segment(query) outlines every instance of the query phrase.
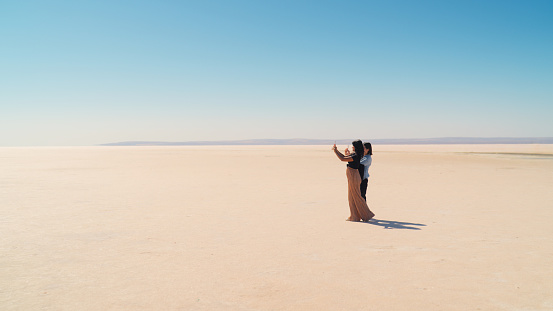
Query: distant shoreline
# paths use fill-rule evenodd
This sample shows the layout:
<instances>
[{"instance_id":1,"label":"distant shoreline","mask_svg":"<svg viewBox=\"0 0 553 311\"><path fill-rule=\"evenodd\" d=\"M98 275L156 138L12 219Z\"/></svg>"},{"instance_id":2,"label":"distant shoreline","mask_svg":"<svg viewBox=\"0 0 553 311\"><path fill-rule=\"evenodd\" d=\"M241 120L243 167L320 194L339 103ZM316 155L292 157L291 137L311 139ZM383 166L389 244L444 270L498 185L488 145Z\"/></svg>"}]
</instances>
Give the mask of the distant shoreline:
<instances>
[{"instance_id":1,"label":"distant shoreline","mask_svg":"<svg viewBox=\"0 0 553 311\"><path fill-rule=\"evenodd\" d=\"M206 141L169 142L159 141L130 141L100 144L100 146L195 146L218 145L330 145L335 143L342 144L350 144L353 139L341 139L337 140L319 139L253 139L251 140ZM520 138L508 137L485 138L463 137L445 137L441 138L411 139L361 139L364 141L382 145L405 145L448 144L553 144L553 137L524 137Z\"/></svg>"}]
</instances>

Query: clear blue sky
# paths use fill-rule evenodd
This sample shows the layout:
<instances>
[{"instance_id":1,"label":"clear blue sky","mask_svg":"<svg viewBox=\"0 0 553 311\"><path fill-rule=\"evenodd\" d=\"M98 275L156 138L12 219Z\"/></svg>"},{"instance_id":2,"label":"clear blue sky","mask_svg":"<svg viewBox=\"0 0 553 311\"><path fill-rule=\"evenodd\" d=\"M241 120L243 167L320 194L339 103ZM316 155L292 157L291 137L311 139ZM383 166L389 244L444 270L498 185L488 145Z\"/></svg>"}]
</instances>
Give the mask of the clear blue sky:
<instances>
[{"instance_id":1,"label":"clear blue sky","mask_svg":"<svg viewBox=\"0 0 553 311\"><path fill-rule=\"evenodd\" d=\"M269 138L322 138L327 139L460 137L498 137L553 136L553 1L434 0L326 1L277 0L127 1L24 1L0 0L0 146L37 145L85 145L134 140L176 141Z\"/></svg>"}]
</instances>

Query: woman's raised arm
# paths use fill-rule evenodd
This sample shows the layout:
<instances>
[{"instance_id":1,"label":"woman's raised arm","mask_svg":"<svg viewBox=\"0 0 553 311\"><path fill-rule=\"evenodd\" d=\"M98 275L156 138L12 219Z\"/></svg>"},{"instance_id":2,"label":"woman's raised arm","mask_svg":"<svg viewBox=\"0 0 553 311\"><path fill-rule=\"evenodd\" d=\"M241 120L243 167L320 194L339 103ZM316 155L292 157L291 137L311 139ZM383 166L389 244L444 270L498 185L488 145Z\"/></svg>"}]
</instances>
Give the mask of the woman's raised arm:
<instances>
[{"instance_id":1,"label":"woman's raised arm","mask_svg":"<svg viewBox=\"0 0 553 311\"><path fill-rule=\"evenodd\" d=\"M332 149L333 149L334 152L339 159L344 162L349 162L353 161L353 159L352 157L348 155L349 156L345 156L340 152L339 152L336 146L336 144L334 144Z\"/></svg>"}]
</instances>

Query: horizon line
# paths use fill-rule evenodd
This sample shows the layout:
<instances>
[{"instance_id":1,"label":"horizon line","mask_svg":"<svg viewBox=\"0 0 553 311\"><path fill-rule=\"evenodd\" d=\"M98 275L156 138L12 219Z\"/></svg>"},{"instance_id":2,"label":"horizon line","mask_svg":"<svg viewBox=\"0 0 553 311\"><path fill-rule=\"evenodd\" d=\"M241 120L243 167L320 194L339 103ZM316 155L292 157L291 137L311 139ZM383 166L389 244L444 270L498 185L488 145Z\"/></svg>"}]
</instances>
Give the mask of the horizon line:
<instances>
[{"instance_id":1,"label":"horizon line","mask_svg":"<svg viewBox=\"0 0 553 311\"><path fill-rule=\"evenodd\" d=\"M216 145L324 145L336 143L339 144L350 144L352 139L318 139L294 138L292 139L254 139L232 140L191 141L174 142L162 141L126 141L100 144L97 146L173 146ZM553 137L437 137L433 138L400 138L378 139L362 139L362 141L374 144L409 145L410 144L553 144Z\"/></svg>"}]
</instances>

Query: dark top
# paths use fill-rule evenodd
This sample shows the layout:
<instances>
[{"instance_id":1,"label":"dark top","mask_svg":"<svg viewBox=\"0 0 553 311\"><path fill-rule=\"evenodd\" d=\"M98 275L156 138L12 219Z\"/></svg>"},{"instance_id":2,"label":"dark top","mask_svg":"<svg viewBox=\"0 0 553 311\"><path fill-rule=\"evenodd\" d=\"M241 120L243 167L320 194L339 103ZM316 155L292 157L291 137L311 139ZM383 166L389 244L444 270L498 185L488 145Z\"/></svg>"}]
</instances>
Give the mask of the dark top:
<instances>
[{"instance_id":1,"label":"dark top","mask_svg":"<svg viewBox=\"0 0 553 311\"><path fill-rule=\"evenodd\" d=\"M356 154L357 153L351 153L350 155L353 160L354 161L347 162L347 167L349 167L355 169L359 169L360 164L361 156Z\"/></svg>"}]
</instances>

